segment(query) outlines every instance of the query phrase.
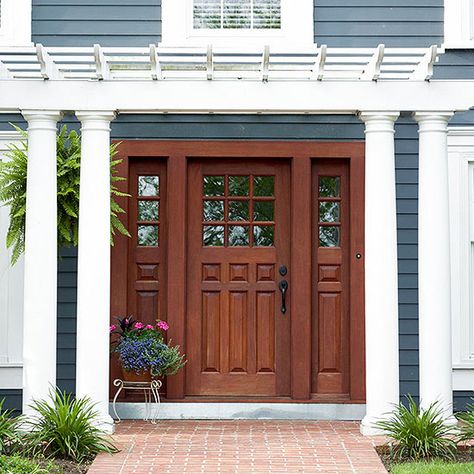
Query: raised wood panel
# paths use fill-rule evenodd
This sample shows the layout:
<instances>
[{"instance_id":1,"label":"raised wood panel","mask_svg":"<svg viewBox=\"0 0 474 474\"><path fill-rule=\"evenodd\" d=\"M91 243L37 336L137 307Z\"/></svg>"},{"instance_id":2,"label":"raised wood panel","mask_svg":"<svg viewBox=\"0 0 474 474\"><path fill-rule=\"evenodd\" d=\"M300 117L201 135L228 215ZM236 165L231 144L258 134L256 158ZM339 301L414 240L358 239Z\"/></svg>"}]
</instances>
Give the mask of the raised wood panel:
<instances>
[{"instance_id":1,"label":"raised wood panel","mask_svg":"<svg viewBox=\"0 0 474 474\"><path fill-rule=\"evenodd\" d=\"M230 264L229 268L230 270L230 281L233 282L247 282L248 280L248 265L246 264Z\"/></svg>"},{"instance_id":2,"label":"raised wood panel","mask_svg":"<svg viewBox=\"0 0 474 474\"><path fill-rule=\"evenodd\" d=\"M248 315L248 292L237 292L231 291L229 294L229 371L234 373L241 372L247 372L247 335L248 327L247 323Z\"/></svg>"},{"instance_id":3,"label":"raised wood panel","mask_svg":"<svg viewBox=\"0 0 474 474\"><path fill-rule=\"evenodd\" d=\"M218 264L203 264L202 269L202 280L207 282L209 281L218 282L221 280L220 275L220 265Z\"/></svg>"},{"instance_id":4,"label":"raised wood panel","mask_svg":"<svg viewBox=\"0 0 474 474\"><path fill-rule=\"evenodd\" d=\"M258 264L257 267L257 281L259 282L274 281L275 277L274 265Z\"/></svg>"},{"instance_id":5,"label":"raised wood panel","mask_svg":"<svg viewBox=\"0 0 474 474\"><path fill-rule=\"evenodd\" d=\"M155 291L137 291L136 294L137 307L137 311L134 316L137 319L141 321L146 321L148 322L154 318L158 316L159 293Z\"/></svg>"},{"instance_id":6,"label":"raised wood panel","mask_svg":"<svg viewBox=\"0 0 474 474\"><path fill-rule=\"evenodd\" d=\"M268 336L275 333L275 296L273 292L257 292L256 302L257 310L256 314L257 324L257 372L275 372L275 339Z\"/></svg>"},{"instance_id":7,"label":"raised wood panel","mask_svg":"<svg viewBox=\"0 0 474 474\"><path fill-rule=\"evenodd\" d=\"M220 341L221 319L221 296L219 292L204 292L202 296L202 332L201 336L202 346L202 372L219 372L221 367L220 360Z\"/></svg>"},{"instance_id":8,"label":"raised wood panel","mask_svg":"<svg viewBox=\"0 0 474 474\"><path fill-rule=\"evenodd\" d=\"M319 325L318 329L320 336L325 344L320 344L319 359L319 371L324 373L341 371L340 351L341 345L341 295L338 293L319 293L319 301L318 305L319 315Z\"/></svg>"}]
</instances>

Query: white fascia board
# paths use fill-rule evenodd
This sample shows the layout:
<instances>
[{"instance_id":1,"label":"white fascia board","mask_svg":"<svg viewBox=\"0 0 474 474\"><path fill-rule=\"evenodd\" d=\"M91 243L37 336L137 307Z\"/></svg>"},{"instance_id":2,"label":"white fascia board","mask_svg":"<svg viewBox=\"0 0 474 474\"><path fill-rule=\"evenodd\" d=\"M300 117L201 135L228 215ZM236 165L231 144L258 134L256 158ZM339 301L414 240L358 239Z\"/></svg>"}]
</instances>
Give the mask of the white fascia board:
<instances>
[{"instance_id":1,"label":"white fascia board","mask_svg":"<svg viewBox=\"0 0 474 474\"><path fill-rule=\"evenodd\" d=\"M421 112L442 111L464 111L474 106L474 81L412 81L408 82L336 81L332 82L302 81L247 82L241 81L78 81L54 81L5 80L0 82L0 111L31 109L39 110L86 111L91 110L150 113L295 113L355 113L359 111L417 111Z\"/></svg>"}]
</instances>

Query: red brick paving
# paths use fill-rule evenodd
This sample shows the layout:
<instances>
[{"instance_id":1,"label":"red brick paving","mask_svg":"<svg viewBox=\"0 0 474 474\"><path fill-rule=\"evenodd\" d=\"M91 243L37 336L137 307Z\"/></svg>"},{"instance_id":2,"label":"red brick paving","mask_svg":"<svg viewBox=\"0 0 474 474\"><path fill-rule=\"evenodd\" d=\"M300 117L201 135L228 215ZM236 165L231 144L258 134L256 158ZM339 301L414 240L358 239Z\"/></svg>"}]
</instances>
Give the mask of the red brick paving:
<instances>
[{"instance_id":1,"label":"red brick paving","mask_svg":"<svg viewBox=\"0 0 474 474\"><path fill-rule=\"evenodd\" d=\"M372 446L383 443L383 438L364 438L359 432L359 422L333 422L236 420L232 421L161 421L154 425L140 421L127 421L118 425L114 438L121 452L115 455L99 455L87 474L162 474L169 473L184 474L243 473L247 474L284 473L350 473L373 474L386 472Z\"/></svg>"}]
</instances>

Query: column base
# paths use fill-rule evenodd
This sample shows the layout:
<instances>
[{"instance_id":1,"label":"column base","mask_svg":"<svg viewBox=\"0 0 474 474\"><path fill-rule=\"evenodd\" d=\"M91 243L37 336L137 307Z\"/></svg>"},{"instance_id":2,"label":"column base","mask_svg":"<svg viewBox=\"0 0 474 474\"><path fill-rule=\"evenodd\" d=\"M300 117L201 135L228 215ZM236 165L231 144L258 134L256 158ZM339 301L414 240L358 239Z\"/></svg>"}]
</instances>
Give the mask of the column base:
<instances>
[{"instance_id":1,"label":"column base","mask_svg":"<svg viewBox=\"0 0 474 474\"><path fill-rule=\"evenodd\" d=\"M365 436L380 436L385 434L384 430L383 430L375 425L376 422L381 420L383 417L378 418L370 417L366 415L362 420L360 426L360 433Z\"/></svg>"},{"instance_id":2,"label":"column base","mask_svg":"<svg viewBox=\"0 0 474 474\"><path fill-rule=\"evenodd\" d=\"M94 426L102 431L106 434L113 434L115 431L115 425L114 421L110 415L108 414L100 414L97 418L93 424L94 424Z\"/></svg>"}]
</instances>

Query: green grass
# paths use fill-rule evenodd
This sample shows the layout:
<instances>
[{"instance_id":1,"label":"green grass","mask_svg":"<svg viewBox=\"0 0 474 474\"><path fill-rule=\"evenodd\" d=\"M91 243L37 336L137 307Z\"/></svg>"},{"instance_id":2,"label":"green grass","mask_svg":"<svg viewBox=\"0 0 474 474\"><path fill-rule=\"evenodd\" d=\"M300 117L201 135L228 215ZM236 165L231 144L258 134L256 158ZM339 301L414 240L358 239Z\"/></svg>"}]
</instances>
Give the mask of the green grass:
<instances>
[{"instance_id":1,"label":"green grass","mask_svg":"<svg viewBox=\"0 0 474 474\"><path fill-rule=\"evenodd\" d=\"M54 465L52 461L44 461L41 465L35 460L24 458L18 455L12 456L0 456L0 472L7 474L61 474L62 470Z\"/></svg>"},{"instance_id":2,"label":"green grass","mask_svg":"<svg viewBox=\"0 0 474 474\"><path fill-rule=\"evenodd\" d=\"M437 461L431 462L417 462L400 464L393 466L390 472L393 474L474 474L474 462L465 463L461 463Z\"/></svg>"}]
</instances>

